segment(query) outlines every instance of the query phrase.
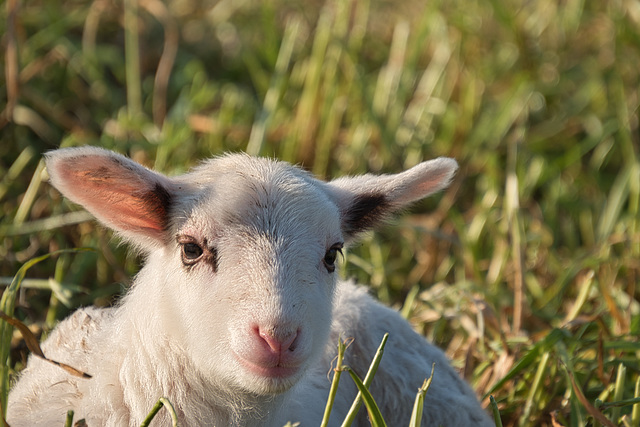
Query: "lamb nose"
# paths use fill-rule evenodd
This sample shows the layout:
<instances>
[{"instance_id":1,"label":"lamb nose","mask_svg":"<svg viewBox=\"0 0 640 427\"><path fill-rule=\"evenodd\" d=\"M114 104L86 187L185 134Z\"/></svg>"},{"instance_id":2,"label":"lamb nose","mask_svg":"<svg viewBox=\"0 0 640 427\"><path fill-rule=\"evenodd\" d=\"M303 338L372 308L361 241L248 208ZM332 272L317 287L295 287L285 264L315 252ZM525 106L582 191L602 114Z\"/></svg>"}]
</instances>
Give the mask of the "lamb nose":
<instances>
[{"instance_id":1,"label":"lamb nose","mask_svg":"<svg viewBox=\"0 0 640 427\"><path fill-rule=\"evenodd\" d=\"M258 334L267 345L272 352L276 354L281 354L287 350L294 351L296 346L296 340L298 336L298 330L284 335L275 334L272 330L258 328Z\"/></svg>"}]
</instances>

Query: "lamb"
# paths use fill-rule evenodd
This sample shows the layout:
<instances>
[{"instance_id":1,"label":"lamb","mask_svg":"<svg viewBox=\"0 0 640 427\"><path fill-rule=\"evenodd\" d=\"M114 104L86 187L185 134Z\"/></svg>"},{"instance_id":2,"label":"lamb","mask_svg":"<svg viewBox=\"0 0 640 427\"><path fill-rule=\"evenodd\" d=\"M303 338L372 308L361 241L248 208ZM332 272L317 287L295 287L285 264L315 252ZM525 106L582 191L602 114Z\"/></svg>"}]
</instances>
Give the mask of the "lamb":
<instances>
[{"instance_id":1,"label":"lamb","mask_svg":"<svg viewBox=\"0 0 640 427\"><path fill-rule=\"evenodd\" d=\"M71 408L91 426L138 426L161 396L172 402L182 426L282 426L289 421L316 427L321 421L330 385L329 376L339 337L354 339L343 362L363 377L385 332L391 333L380 366L370 389L389 426L407 426L416 392L435 364L435 374L425 400L423 425L464 426L493 426L470 387L453 370L442 351L421 338L399 314L375 301L363 287L336 279L336 261L345 245L392 213L447 186L458 166L453 159L443 158L427 161L397 175L367 175L324 182L285 162L232 154L208 160L187 174L171 178L150 170L119 154L92 147L56 149L45 156L51 183L70 200L81 205L143 254L146 261L130 289L115 308L82 308L58 325L41 347L47 356L93 375L90 379L80 378L33 356L10 393L7 418L12 427L57 425ZM342 377L329 425L341 423L357 392L349 377ZM169 425L169 416L162 410L152 425ZM355 424L369 425L364 408Z\"/></svg>"}]
</instances>

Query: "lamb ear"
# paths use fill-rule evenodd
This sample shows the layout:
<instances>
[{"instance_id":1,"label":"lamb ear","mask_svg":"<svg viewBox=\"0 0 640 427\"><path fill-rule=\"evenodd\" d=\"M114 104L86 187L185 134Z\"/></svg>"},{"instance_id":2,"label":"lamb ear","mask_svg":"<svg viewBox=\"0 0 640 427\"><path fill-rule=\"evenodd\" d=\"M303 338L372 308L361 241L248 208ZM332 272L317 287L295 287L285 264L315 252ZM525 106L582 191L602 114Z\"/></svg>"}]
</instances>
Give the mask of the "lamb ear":
<instances>
[{"instance_id":1,"label":"lamb ear","mask_svg":"<svg viewBox=\"0 0 640 427\"><path fill-rule=\"evenodd\" d=\"M458 166L456 160L441 157L433 160L427 161L399 174L374 176L370 174L356 177L340 178L330 182L329 186L334 189L338 205L341 212L343 232L347 238L352 238L358 233L373 227L391 214L414 202L430 195L447 187L456 171Z\"/></svg>"},{"instance_id":2,"label":"lamb ear","mask_svg":"<svg viewBox=\"0 0 640 427\"><path fill-rule=\"evenodd\" d=\"M164 242L169 222L169 209L172 202L172 183L169 178L149 170L125 157L107 150L91 147L57 149L46 154L46 164L51 183L66 197L85 208L103 223L139 245L146 246L147 243L156 244Z\"/></svg>"}]
</instances>

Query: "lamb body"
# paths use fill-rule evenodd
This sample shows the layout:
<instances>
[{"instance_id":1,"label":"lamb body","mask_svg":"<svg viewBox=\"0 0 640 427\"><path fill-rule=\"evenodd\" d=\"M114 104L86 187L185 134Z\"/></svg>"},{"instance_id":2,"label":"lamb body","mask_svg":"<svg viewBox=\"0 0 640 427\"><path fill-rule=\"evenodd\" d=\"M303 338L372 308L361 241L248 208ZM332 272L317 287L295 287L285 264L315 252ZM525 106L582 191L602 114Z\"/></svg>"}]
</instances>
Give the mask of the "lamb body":
<instances>
[{"instance_id":1,"label":"lamb body","mask_svg":"<svg viewBox=\"0 0 640 427\"><path fill-rule=\"evenodd\" d=\"M415 393L436 362L434 379L425 399L424 425L465 426L492 425L469 386L457 376L442 352L419 336L397 313L373 300L362 287L336 279L335 260L342 247L392 212L447 186L457 166L453 160L443 158L423 163L401 174L344 178L325 183L286 163L238 154L211 159L184 176L169 178L149 170L124 157L102 149L88 147L56 150L46 156L52 184L69 199L81 205L145 254L146 261L129 292L114 309L83 308L62 322L43 344L43 351L49 357L93 375L91 379L78 378L38 358L32 356L9 397L8 420L13 427L59 424L70 408L90 426L138 426L160 396L170 399L183 426L282 426L289 420L305 426L319 426L330 385L328 376L339 336L354 338L344 362L363 377L385 332L390 335L379 370L370 388L389 426L407 425ZM330 425L340 425L357 392L350 379L342 377ZM163 410L153 423L166 426L169 417ZM368 425L365 411L361 411L358 425Z\"/></svg>"}]
</instances>

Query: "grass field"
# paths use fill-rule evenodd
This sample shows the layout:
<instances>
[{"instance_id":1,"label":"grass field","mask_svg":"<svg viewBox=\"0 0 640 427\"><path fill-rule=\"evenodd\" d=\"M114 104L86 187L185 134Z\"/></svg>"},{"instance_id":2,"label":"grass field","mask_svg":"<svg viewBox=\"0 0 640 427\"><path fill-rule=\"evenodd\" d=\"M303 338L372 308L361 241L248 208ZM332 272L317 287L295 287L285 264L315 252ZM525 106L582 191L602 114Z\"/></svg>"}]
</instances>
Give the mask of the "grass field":
<instances>
[{"instance_id":1,"label":"grass field","mask_svg":"<svg viewBox=\"0 0 640 427\"><path fill-rule=\"evenodd\" d=\"M226 151L242 151L281 158L301 165L323 178L368 172L396 172L426 159L444 155L456 158L462 167L449 190L417 206L348 252L342 274L370 284L378 298L400 309L426 337L445 349L481 397L494 396L504 426L640 425L640 285L640 177L638 113L640 80L640 3L636 1L469 0L293 2L158 0L34 2L7 0L0 14L2 53L0 137L0 281L7 286L23 263L60 248L93 247L96 252L63 254L29 268L17 299L15 315L36 330L45 333L78 305L106 305L122 294L140 261L47 185L40 154L57 146L97 145L120 152L169 175L183 172L203 158ZM21 368L26 352L20 340L2 336L2 372Z\"/></svg>"}]
</instances>

